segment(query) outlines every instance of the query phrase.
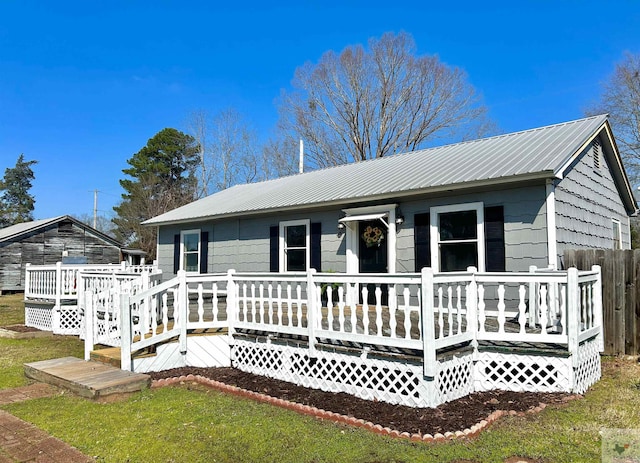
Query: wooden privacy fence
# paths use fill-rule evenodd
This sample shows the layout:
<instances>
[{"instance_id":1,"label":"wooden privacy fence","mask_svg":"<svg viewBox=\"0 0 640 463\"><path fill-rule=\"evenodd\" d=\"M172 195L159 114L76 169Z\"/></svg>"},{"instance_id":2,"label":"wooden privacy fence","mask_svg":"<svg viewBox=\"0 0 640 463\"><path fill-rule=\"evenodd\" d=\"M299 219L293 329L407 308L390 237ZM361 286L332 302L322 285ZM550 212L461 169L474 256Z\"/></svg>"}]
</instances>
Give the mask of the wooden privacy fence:
<instances>
[{"instance_id":1,"label":"wooden privacy fence","mask_svg":"<svg viewBox=\"0 0 640 463\"><path fill-rule=\"evenodd\" d=\"M564 268L575 267L581 270L590 269L592 265L600 265L602 274L602 288L605 354L614 355L640 355L640 284L636 284L640 276L640 250L569 250L564 253Z\"/></svg>"}]
</instances>

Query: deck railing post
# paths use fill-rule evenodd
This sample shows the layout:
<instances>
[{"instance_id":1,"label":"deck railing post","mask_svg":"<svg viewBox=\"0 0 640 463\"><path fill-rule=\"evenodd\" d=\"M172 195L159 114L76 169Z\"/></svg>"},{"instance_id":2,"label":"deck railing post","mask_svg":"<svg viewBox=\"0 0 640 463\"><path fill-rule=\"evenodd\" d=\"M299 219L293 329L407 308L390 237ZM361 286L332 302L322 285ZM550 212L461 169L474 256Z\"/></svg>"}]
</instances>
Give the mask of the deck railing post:
<instances>
[{"instance_id":1,"label":"deck railing post","mask_svg":"<svg viewBox=\"0 0 640 463\"><path fill-rule=\"evenodd\" d=\"M120 307L120 321L121 351L121 370L133 371L131 353L131 345L133 337L132 328L132 316L130 304L130 298L129 294L122 292L119 297Z\"/></svg>"},{"instance_id":2,"label":"deck railing post","mask_svg":"<svg viewBox=\"0 0 640 463\"><path fill-rule=\"evenodd\" d=\"M467 271L471 273L471 278L467 288L466 298L467 318L467 330L472 334L471 344L473 348L473 353L475 357L478 352L478 341L477 337L478 329L478 294L476 277L477 269L476 267L468 267Z\"/></svg>"},{"instance_id":3,"label":"deck railing post","mask_svg":"<svg viewBox=\"0 0 640 463\"><path fill-rule=\"evenodd\" d=\"M179 280L178 291L179 329L180 327L179 342L179 346L180 352L184 355L187 351L187 327L189 315L189 301L186 278L186 271L182 270L179 270L177 275Z\"/></svg>"},{"instance_id":4,"label":"deck railing post","mask_svg":"<svg viewBox=\"0 0 640 463\"><path fill-rule=\"evenodd\" d=\"M529 326L535 326L538 321L538 288L539 284L534 282L529 282L529 293L528 297L529 303ZM529 273L535 274L537 270L537 266L533 265L529 267Z\"/></svg>"},{"instance_id":5,"label":"deck railing post","mask_svg":"<svg viewBox=\"0 0 640 463\"><path fill-rule=\"evenodd\" d=\"M150 325L151 313L151 299L148 295L144 300L142 313L140 315L141 333L145 333L149 331L151 324ZM141 291L146 292L150 287L150 275L148 271L145 270L141 272Z\"/></svg>"},{"instance_id":6,"label":"deck railing post","mask_svg":"<svg viewBox=\"0 0 640 463\"><path fill-rule=\"evenodd\" d=\"M568 337L568 349L571 355L574 370L578 365L578 343L580 328L580 301L578 277L578 270L574 267L570 267L567 272L567 311L568 327L567 331Z\"/></svg>"},{"instance_id":7,"label":"deck railing post","mask_svg":"<svg viewBox=\"0 0 640 463\"><path fill-rule=\"evenodd\" d=\"M234 269L229 269L227 273L227 285L226 308L228 331L231 344L233 341L233 337L235 333L235 323L238 309L238 305L236 285L234 277L235 271Z\"/></svg>"},{"instance_id":8,"label":"deck railing post","mask_svg":"<svg viewBox=\"0 0 640 463\"><path fill-rule=\"evenodd\" d=\"M437 371L437 365L435 339L434 298L434 274L432 268L426 267L422 269L421 274L422 324L423 348L423 375L430 379L435 378Z\"/></svg>"},{"instance_id":9,"label":"deck railing post","mask_svg":"<svg viewBox=\"0 0 640 463\"><path fill-rule=\"evenodd\" d=\"M308 344L310 356L313 357L316 355L316 337L315 337L317 313L316 314L317 298L317 292L314 278L316 271L314 268L307 271L307 318L308 340Z\"/></svg>"},{"instance_id":10,"label":"deck railing post","mask_svg":"<svg viewBox=\"0 0 640 463\"><path fill-rule=\"evenodd\" d=\"M85 340L84 344L85 360L89 361L91 352L94 348L94 316L93 293L92 291L87 291L82 293L82 296L79 300L79 304L84 310Z\"/></svg>"},{"instance_id":11,"label":"deck railing post","mask_svg":"<svg viewBox=\"0 0 640 463\"><path fill-rule=\"evenodd\" d=\"M24 298L27 299L31 296L31 289L30 285L31 281L31 273L30 268L31 264L30 263L26 263L25 268L25 281L24 290L25 288Z\"/></svg>"},{"instance_id":12,"label":"deck railing post","mask_svg":"<svg viewBox=\"0 0 640 463\"><path fill-rule=\"evenodd\" d=\"M601 267L598 265L593 265L591 270L597 273L595 283L594 281L592 296L593 298L594 320L597 324L599 328L599 333L597 336L598 347L600 352L604 351L603 305L602 296L602 280Z\"/></svg>"}]
</instances>

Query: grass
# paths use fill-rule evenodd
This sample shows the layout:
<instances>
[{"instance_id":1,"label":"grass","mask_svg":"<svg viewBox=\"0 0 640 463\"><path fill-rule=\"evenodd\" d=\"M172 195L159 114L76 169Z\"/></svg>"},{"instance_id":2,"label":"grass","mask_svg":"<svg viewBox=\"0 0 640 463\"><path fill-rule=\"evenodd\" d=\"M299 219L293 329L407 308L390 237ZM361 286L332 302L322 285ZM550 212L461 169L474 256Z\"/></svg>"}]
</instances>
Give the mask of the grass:
<instances>
[{"instance_id":1,"label":"grass","mask_svg":"<svg viewBox=\"0 0 640 463\"><path fill-rule=\"evenodd\" d=\"M67 356L84 357L84 345L77 337L57 335L49 338L19 339L0 338L0 389L23 386L29 383L23 372L23 364L36 361ZM0 296L0 327L24 323L24 306L22 294Z\"/></svg>"},{"instance_id":2,"label":"grass","mask_svg":"<svg viewBox=\"0 0 640 463\"><path fill-rule=\"evenodd\" d=\"M366 431L326 422L268 405L223 394L193 384L143 391L118 402L98 403L67 394L3 406L7 410L75 446L100 462L288 462L453 462L466 459L478 462L503 462L511 456L527 457L546 462L600 462L601 456L599 431L603 428L640 428L640 365L634 361L608 358L603 361L604 377L584 397L559 408L549 408L536 415L503 418L474 440L428 445L381 437ZM73 336L48 339L15 340L8 344L0 337L0 389L24 383L15 374L23 362L66 355L81 355L81 345ZM0 312L0 327L5 323L5 310ZM10 356L4 353L8 345L12 346Z\"/></svg>"}]
</instances>

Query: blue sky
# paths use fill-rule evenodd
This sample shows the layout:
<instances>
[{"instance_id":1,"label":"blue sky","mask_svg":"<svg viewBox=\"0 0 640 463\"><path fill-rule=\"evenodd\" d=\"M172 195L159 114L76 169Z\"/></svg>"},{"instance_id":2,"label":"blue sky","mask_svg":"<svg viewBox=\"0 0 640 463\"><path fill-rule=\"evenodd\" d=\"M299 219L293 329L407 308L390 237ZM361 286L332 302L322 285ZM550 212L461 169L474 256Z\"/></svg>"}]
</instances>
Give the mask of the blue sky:
<instances>
[{"instance_id":1,"label":"blue sky","mask_svg":"<svg viewBox=\"0 0 640 463\"><path fill-rule=\"evenodd\" d=\"M585 108L598 99L602 83L627 51L640 54L640 4L639 0L586 1L430 2L381 1L353 2L307 1L287 2L141 1L56 1L4 0L0 5L0 176L23 152L27 160L36 159L33 193L36 198L35 218L46 218L64 214L92 214L94 189L99 190L99 211L109 216L121 193L118 181L128 159L165 126L185 130L189 112L201 109L213 113L233 106L255 126L261 139L267 139L277 119L275 100L283 89L288 89L296 67L319 58L328 49L339 51L350 44L365 43L370 37L403 30L413 35L420 54L437 54L443 62L464 69L502 131L511 132L583 117Z\"/></svg>"}]
</instances>

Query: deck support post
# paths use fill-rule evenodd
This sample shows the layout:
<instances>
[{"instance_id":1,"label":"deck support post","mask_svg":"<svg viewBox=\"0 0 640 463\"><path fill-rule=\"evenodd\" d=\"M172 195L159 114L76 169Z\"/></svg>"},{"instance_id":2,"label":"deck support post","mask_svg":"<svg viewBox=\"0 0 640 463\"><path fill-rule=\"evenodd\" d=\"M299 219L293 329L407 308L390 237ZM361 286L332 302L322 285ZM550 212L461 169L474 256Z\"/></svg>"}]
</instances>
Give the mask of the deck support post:
<instances>
[{"instance_id":1,"label":"deck support post","mask_svg":"<svg viewBox=\"0 0 640 463\"><path fill-rule=\"evenodd\" d=\"M179 321L179 327L180 331L179 338L179 350L184 356L187 352L187 327L189 315L189 300L186 279L186 271L182 270L179 270L177 275L179 280L178 289L178 299Z\"/></svg>"},{"instance_id":2,"label":"deck support post","mask_svg":"<svg viewBox=\"0 0 640 463\"><path fill-rule=\"evenodd\" d=\"M79 306L84 309L85 340L84 341L84 359L89 361L91 352L94 348L94 316L93 295L93 291L84 291L81 298L79 298Z\"/></svg>"},{"instance_id":3,"label":"deck support post","mask_svg":"<svg viewBox=\"0 0 640 463\"><path fill-rule=\"evenodd\" d=\"M315 335L317 314L316 311L318 293L316 289L314 278L316 271L314 268L307 271L307 321L309 353L311 357L316 357L316 339Z\"/></svg>"},{"instance_id":4,"label":"deck support post","mask_svg":"<svg viewBox=\"0 0 640 463\"><path fill-rule=\"evenodd\" d=\"M422 315L423 355L423 375L431 381L435 378L437 371L437 365L435 339L434 298L434 274L432 268L424 267L421 272L421 283Z\"/></svg>"},{"instance_id":5,"label":"deck support post","mask_svg":"<svg viewBox=\"0 0 640 463\"><path fill-rule=\"evenodd\" d=\"M125 293L121 293L119 298L120 308L120 324L121 346L121 370L133 371L133 368L131 354L131 347L133 335L132 330L132 318L129 295Z\"/></svg>"}]
</instances>

